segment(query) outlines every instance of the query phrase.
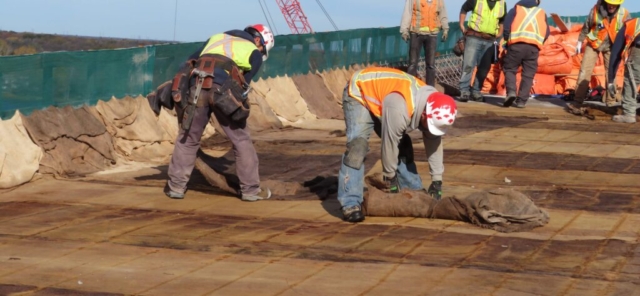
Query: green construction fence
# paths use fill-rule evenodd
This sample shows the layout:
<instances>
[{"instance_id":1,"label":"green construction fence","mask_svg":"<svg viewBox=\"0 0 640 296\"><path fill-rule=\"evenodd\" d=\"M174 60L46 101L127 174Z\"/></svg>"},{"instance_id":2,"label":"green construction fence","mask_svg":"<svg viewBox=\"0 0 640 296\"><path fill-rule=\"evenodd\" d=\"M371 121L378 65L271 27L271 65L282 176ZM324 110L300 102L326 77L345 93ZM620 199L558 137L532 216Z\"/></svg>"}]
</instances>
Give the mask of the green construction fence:
<instances>
[{"instance_id":1,"label":"green construction fence","mask_svg":"<svg viewBox=\"0 0 640 296\"><path fill-rule=\"evenodd\" d=\"M154 90L159 84L170 79L185 60L202 45L202 42L194 42L140 47L126 49L44 53L32 55L0 57L0 118L8 118L18 109L24 114L51 106L58 107L69 106L94 105L99 100L108 100L113 96L117 97L145 95ZM323 71L358 64L398 64L406 61L408 57L408 44L400 38L399 27L372 28L294 35L280 35L275 37L276 46L272 49L268 60L261 69L256 79L288 75L305 74L311 71ZM449 52L461 34L458 22L450 23L449 39L445 42L438 42L437 52L441 54ZM575 24L584 22L585 16L580 17L565 17L564 20ZM639 17L640 13L633 13L634 17Z\"/></svg>"}]
</instances>

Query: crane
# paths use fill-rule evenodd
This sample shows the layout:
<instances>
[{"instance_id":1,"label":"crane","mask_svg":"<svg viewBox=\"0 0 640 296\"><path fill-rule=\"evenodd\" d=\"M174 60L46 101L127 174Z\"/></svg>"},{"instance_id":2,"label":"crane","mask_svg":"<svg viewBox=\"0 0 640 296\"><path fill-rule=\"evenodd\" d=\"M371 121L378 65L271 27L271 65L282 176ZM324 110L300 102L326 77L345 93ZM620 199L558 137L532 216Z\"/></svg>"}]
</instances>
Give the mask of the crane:
<instances>
[{"instance_id":1,"label":"crane","mask_svg":"<svg viewBox=\"0 0 640 296\"><path fill-rule=\"evenodd\" d=\"M301 34L312 33L314 32L310 25L308 20L298 0L275 0L278 6L285 19L286 22L293 34ZM265 0L258 0L269 26L277 32L277 28L275 28L274 23ZM339 29L322 4L320 0L315 0L320 7L327 18L331 23L336 32Z\"/></svg>"},{"instance_id":2,"label":"crane","mask_svg":"<svg viewBox=\"0 0 640 296\"><path fill-rule=\"evenodd\" d=\"M303 11L298 0L276 0L277 3L291 31L295 34L299 34L312 33L313 31L308 21L306 16Z\"/></svg>"}]
</instances>

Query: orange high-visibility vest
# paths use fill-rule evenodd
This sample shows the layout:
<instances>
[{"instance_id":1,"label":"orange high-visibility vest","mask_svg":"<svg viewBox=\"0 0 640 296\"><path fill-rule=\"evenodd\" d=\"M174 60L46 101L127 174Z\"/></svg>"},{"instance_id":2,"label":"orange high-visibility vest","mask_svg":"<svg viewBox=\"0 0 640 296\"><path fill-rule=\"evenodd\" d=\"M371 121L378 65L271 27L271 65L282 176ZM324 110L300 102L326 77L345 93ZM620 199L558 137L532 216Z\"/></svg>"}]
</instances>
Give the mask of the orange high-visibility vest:
<instances>
[{"instance_id":1,"label":"orange high-visibility vest","mask_svg":"<svg viewBox=\"0 0 640 296\"><path fill-rule=\"evenodd\" d=\"M440 23L438 17L438 10L439 0L434 0L430 3L426 0L414 0L413 12L412 17L412 27L419 31L431 32L439 29Z\"/></svg>"},{"instance_id":2,"label":"orange high-visibility vest","mask_svg":"<svg viewBox=\"0 0 640 296\"><path fill-rule=\"evenodd\" d=\"M626 22L626 29L624 34L625 38L625 46L623 52L623 56L625 61L627 60L630 54L631 50L632 44L636 38L640 35L640 18L635 18Z\"/></svg>"},{"instance_id":3,"label":"orange high-visibility vest","mask_svg":"<svg viewBox=\"0 0 640 296\"><path fill-rule=\"evenodd\" d=\"M624 21L628 18L629 14L628 10L622 7L619 7L618 11L611 21L611 22L606 18L601 17L598 12L598 4L593 9L593 16L594 14L593 24L591 30L587 36L588 40L588 44L593 48L596 49L600 47L608 35L611 42L613 43L618 32L622 26Z\"/></svg>"},{"instance_id":4,"label":"orange high-visibility vest","mask_svg":"<svg viewBox=\"0 0 640 296\"><path fill-rule=\"evenodd\" d=\"M516 15L511 27L508 44L525 43L537 46L540 49L542 49L548 26L546 22L546 14L544 10L538 7L527 8L516 4Z\"/></svg>"},{"instance_id":5,"label":"orange high-visibility vest","mask_svg":"<svg viewBox=\"0 0 640 296\"><path fill-rule=\"evenodd\" d=\"M369 67L354 73L350 81L348 91L349 96L355 99L361 103L378 118L382 116L382 106L384 98L393 92L398 93L403 96L406 101L407 109L409 117L413 116L415 105L415 98L419 89L427 84L413 76L402 71L390 68L376 67Z\"/></svg>"}]
</instances>

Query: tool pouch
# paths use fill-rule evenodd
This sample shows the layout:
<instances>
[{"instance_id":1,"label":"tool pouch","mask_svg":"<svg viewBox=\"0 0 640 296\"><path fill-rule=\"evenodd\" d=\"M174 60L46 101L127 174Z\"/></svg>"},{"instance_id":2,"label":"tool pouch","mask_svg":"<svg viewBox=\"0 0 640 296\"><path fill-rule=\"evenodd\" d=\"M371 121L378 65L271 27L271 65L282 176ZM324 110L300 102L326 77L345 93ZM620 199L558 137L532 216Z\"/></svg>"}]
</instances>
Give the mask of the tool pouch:
<instances>
[{"instance_id":1,"label":"tool pouch","mask_svg":"<svg viewBox=\"0 0 640 296\"><path fill-rule=\"evenodd\" d=\"M188 98L189 94L189 82L191 73L197 61L192 59L187 61L184 68L182 69L174 76L171 90L172 96L173 101L177 103L180 102L184 98Z\"/></svg>"},{"instance_id":2,"label":"tool pouch","mask_svg":"<svg viewBox=\"0 0 640 296\"><path fill-rule=\"evenodd\" d=\"M219 89L214 91L214 107L218 109L223 114L229 117L232 121L239 122L248 119L250 108L247 98L243 94L244 90L242 86L241 87L235 79L227 79Z\"/></svg>"}]
</instances>

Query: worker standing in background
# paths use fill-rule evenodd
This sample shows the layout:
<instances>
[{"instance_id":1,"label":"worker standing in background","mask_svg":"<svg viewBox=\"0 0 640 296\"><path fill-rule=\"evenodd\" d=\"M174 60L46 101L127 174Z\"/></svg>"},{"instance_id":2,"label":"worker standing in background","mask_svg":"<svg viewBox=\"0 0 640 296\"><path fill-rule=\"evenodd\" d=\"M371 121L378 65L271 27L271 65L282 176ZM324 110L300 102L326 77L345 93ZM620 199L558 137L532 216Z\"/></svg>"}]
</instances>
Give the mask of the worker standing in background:
<instances>
[{"instance_id":1,"label":"worker standing in background","mask_svg":"<svg viewBox=\"0 0 640 296\"><path fill-rule=\"evenodd\" d=\"M449 27L447 13L445 5L445 0L406 0L403 14L401 19L400 32L403 40L409 41L409 62L408 73L417 77L418 63L420 54L423 48L425 53L425 64L426 70L425 81L428 85L435 86L435 59L437 44L437 34L442 31L441 42L447 41Z\"/></svg>"},{"instance_id":2,"label":"worker standing in background","mask_svg":"<svg viewBox=\"0 0 640 296\"><path fill-rule=\"evenodd\" d=\"M464 52L462 73L459 87L461 92L460 101L466 102L470 99L477 101L483 101L483 97L481 93L481 85L482 81L475 80L471 87L471 80L474 70L478 65L485 53L502 34L503 28L503 23L506 13L506 0L466 0L461 8L459 20L460 28L466 38L465 48ZM466 29L464 25L468 11L473 11L467 25Z\"/></svg>"},{"instance_id":3,"label":"worker standing in background","mask_svg":"<svg viewBox=\"0 0 640 296\"><path fill-rule=\"evenodd\" d=\"M520 0L508 13L505 19L503 36L506 48L506 53L503 63L503 70L505 74L505 81L507 93L507 99L504 104L505 107L510 107L515 101L515 106L519 108L524 108L529 97L531 89L533 85L533 80L538 68L538 57L544 43L550 34L546 13L543 9L539 8L540 0ZM518 70L522 66L521 82L519 86L517 85L516 74Z\"/></svg>"},{"instance_id":4,"label":"worker standing in background","mask_svg":"<svg viewBox=\"0 0 640 296\"><path fill-rule=\"evenodd\" d=\"M258 168L258 157L252 142L246 120L249 114L249 105L246 97L248 85L268 56L268 52L274 45L274 37L268 27L259 24L247 27L244 31L234 30L214 35L190 58L198 59L194 67L184 70L184 79L180 79L181 72L174 78L173 95L179 120L181 125L168 171L169 179L164 193L171 198L183 199L189 179L194 168L201 137L212 113L233 145L237 174L240 181L241 198L245 201L256 201L270 198L271 194L269 189L261 190ZM188 95L183 96L185 89L189 90Z\"/></svg>"},{"instance_id":5,"label":"worker standing in background","mask_svg":"<svg viewBox=\"0 0 640 296\"><path fill-rule=\"evenodd\" d=\"M629 13L625 8L620 6L625 0L598 0L597 4L592 8L586 19L578 40L576 47L576 54L581 53L583 41L587 39L587 45L585 49L578 78L574 101L581 103L585 101L588 92L592 74L600 52L603 56L604 60L605 72L609 71L610 53L611 45L617 34L624 22L630 18ZM608 98L607 105L615 104L615 98Z\"/></svg>"},{"instance_id":6,"label":"worker standing in background","mask_svg":"<svg viewBox=\"0 0 640 296\"><path fill-rule=\"evenodd\" d=\"M625 67L624 76L624 83L622 93L622 104L623 114L613 116L612 120L621 123L635 123L637 111L637 90L640 83L640 18L634 18L624 23L616 37L611 50L611 58L608 71L608 85L607 87L610 97L615 97L617 91L615 81L617 71L620 64L624 63Z\"/></svg>"},{"instance_id":7,"label":"worker standing in background","mask_svg":"<svg viewBox=\"0 0 640 296\"><path fill-rule=\"evenodd\" d=\"M447 95L437 92L435 88L402 71L390 68L370 67L354 73L345 89L343 97L343 105L346 128L347 146L339 172L338 189L338 199L342 206L343 220L350 222L360 222L364 220L362 209L365 170L364 161L369 148L368 143L371 132L375 131L381 138L381 154L384 180L390 192L395 193L402 189L415 190L424 189L414 161L411 139L406 133L416 129L421 130L428 159L432 182L428 190L429 194L436 199L440 199L442 194L443 148L441 136L445 134L447 128L454 123L457 112L455 101Z\"/></svg>"}]
</instances>

